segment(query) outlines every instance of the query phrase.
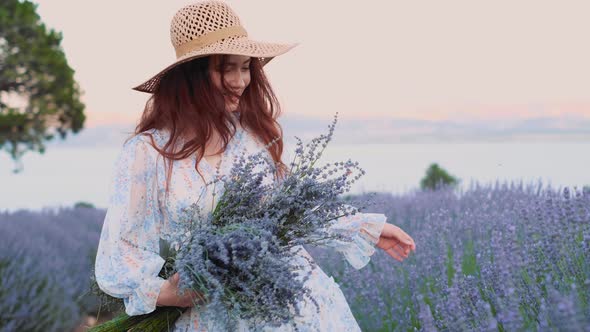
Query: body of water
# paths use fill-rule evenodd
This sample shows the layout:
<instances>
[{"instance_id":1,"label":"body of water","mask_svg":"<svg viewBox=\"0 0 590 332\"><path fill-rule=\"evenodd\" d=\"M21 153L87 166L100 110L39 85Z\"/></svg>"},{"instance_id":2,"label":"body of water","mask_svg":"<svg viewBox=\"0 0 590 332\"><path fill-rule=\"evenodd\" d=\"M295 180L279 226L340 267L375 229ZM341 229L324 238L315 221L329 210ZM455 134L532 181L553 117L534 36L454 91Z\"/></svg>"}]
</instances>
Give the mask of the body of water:
<instances>
[{"instance_id":1,"label":"body of water","mask_svg":"<svg viewBox=\"0 0 590 332\"><path fill-rule=\"evenodd\" d=\"M351 159L358 162L367 173L352 187L352 193L371 191L390 192L400 194L419 188L419 183L429 165L435 161L452 175L461 179L461 187L466 188L476 181L483 184L508 181L541 182L554 188L566 186L579 187L590 184L590 143L442 143L438 144L385 144L329 145L322 158L325 162ZM70 206L79 201L89 202L98 207L107 207L108 190L113 164L119 148L52 148L42 155L30 153L23 158L24 169L21 173L13 174L14 163L5 153L0 155L0 210L39 209L46 207Z\"/></svg>"}]
</instances>

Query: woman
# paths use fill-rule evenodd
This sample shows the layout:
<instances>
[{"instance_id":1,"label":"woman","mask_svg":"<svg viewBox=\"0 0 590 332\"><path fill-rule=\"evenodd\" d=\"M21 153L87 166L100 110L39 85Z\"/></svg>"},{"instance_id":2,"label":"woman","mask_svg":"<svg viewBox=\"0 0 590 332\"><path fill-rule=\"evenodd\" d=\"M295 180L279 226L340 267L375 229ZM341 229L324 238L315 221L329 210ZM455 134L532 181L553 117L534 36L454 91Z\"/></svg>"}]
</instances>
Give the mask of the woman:
<instances>
[{"instance_id":1,"label":"woman","mask_svg":"<svg viewBox=\"0 0 590 332\"><path fill-rule=\"evenodd\" d=\"M184 228L180 220L182 210L197 200L205 212L212 210L216 205L215 187L204 185L218 174L228 174L233 157L241 153L254 154L282 132L276 119L280 113L279 104L264 74L263 66L274 58L295 46L251 41L235 13L224 2L208 1L186 6L177 12L171 23L171 39L177 55L175 62L135 89L152 94L134 134L125 144L115 166L109 206L102 231L96 261L96 279L102 290L113 296L124 299L126 314L133 315L150 313L158 306L190 307L200 295L194 292L178 294L178 273L166 280L157 276L165 261L160 255L160 241L165 240L175 245ZM397 226L387 223L383 214L365 213L339 219L338 226L354 234L355 242L346 244L333 242L326 244L343 253L348 262L358 269L367 264L376 246L401 262L415 247L413 240ZM359 331L358 326L337 284L318 268L307 283L320 307L319 313L310 303L301 303L303 317L297 320L299 330L318 331ZM215 314L203 306L199 309L187 309L176 323L173 331L215 331L224 329L215 321ZM281 139L267 151L279 167L279 176L288 170L281 160L283 143ZM289 324L278 330L290 330ZM305 251L301 254L311 259Z\"/></svg>"}]
</instances>

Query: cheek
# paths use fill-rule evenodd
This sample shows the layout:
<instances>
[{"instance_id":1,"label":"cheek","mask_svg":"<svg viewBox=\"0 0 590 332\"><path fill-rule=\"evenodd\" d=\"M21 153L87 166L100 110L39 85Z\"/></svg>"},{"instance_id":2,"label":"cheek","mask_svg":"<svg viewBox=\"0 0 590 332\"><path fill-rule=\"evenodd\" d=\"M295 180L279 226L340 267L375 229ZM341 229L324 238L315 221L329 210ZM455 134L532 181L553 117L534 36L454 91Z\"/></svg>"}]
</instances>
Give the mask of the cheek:
<instances>
[{"instance_id":1,"label":"cheek","mask_svg":"<svg viewBox=\"0 0 590 332\"><path fill-rule=\"evenodd\" d=\"M216 88L220 90L222 89L221 80L221 75L218 73L214 71L210 71L209 75L212 83Z\"/></svg>"}]
</instances>

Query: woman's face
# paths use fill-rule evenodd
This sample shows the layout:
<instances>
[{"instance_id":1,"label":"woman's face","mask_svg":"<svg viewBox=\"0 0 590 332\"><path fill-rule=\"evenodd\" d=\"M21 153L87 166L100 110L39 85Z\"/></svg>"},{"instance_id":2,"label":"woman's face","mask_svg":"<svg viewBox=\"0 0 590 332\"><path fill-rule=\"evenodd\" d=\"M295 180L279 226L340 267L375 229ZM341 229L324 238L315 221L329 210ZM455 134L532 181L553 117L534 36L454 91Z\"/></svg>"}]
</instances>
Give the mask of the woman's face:
<instances>
[{"instance_id":1,"label":"woman's face","mask_svg":"<svg viewBox=\"0 0 590 332\"><path fill-rule=\"evenodd\" d=\"M212 55L209 64L209 73L211 80L216 88L223 92L226 108L226 109L231 112L235 111L238 107L239 103L239 99L250 82L250 57L238 55L230 55L226 58L226 62L222 69L220 63L221 59L221 55ZM225 82L225 89L221 81L222 72Z\"/></svg>"}]
</instances>

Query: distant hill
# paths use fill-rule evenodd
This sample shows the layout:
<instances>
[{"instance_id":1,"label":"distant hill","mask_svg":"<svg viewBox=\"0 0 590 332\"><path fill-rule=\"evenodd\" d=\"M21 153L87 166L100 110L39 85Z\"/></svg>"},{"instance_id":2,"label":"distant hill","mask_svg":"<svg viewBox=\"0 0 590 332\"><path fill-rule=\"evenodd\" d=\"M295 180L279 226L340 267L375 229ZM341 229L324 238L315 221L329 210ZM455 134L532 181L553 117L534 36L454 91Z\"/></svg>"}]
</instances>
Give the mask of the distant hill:
<instances>
[{"instance_id":1,"label":"distant hill","mask_svg":"<svg viewBox=\"0 0 590 332\"><path fill-rule=\"evenodd\" d=\"M345 118L341 116L337 124L333 144L368 143L391 143L488 142L517 141L521 142L550 141L590 141L590 118L578 117L544 117L519 120L478 120L472 121L452 120L434 121L406 118L387 117L362 119L354 118ZM78 134L72 135L65 141L58 140L48 143L48 147L119 147L133 130L134 126L130 125L103 125L84 129ZM294 142L294 135L306 140L326 132L331 121L330 117L314 117L286 114L280 120L284 133L286 142L290 143Z\"/></svg>"}]
</instances>

